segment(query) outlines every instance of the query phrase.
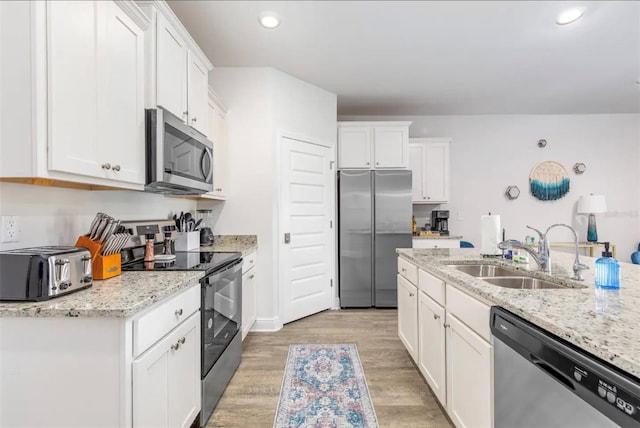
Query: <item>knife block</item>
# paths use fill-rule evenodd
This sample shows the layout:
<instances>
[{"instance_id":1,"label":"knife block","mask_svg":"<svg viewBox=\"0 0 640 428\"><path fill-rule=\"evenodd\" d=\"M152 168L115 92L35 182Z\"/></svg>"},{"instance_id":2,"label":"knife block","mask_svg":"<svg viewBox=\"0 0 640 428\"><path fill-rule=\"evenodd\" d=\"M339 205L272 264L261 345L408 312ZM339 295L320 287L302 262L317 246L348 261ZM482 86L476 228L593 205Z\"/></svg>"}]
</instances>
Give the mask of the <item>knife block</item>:
<instances>
[{"instance_id":1,"label":"knife block","mask_svg":"<svg viewBox=\"0 0 640 428\"><path fill-rule=\"evenodd\" d=\"M92 240L87 236L84 235L77 238L75 246L85 248L90 251L92 259L92 275L94 279L102 280L114 277L121 274L121 254L119 253L104 256L100 254L102 250L103 246L97 242Z\"/></svg>"}]
</instances>

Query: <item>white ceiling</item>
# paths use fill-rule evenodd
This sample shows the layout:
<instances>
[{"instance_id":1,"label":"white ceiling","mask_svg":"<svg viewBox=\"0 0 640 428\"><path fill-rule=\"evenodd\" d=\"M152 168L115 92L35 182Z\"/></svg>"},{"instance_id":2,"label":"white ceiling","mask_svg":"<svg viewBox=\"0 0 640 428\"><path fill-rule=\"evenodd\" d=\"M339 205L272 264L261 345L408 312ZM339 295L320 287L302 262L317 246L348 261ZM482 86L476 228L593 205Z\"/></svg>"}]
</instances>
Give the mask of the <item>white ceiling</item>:
<instances>
[{"instance_id":1,"label":"white ceiling","mask_svg":"<svg viewBox=\"0 0 640 428\"><path fill-rule=\"evenodd\" d=\"M337 94L339 115L513 114L640 113L640 46L640 2L634 1L468 1L343 1L264 1L168 1L171 7L215 66L271 66ZM568 26L555 25L557 14L573 6L582 6L587 11L580 20ZM257 17L261 11L274 11L282 17L282 24L275 30L266 30L258 24Z\"/></svg>"}]
</instances>

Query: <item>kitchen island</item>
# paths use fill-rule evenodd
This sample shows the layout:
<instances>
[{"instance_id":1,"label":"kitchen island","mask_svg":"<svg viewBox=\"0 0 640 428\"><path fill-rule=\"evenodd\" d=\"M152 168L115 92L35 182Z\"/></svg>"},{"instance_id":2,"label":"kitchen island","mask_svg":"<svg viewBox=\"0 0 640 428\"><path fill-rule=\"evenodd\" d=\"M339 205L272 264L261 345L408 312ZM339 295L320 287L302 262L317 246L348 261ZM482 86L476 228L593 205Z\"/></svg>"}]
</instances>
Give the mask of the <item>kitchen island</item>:
<instances>
[{"instance_id":1,"label":"kitchen island","mask_svg":"<svg viewBox=\"0 0 640 428\"><path fill-rule=\"evenodd\" d=\"M102 281L94 281L93 286L68 295L42 302L0 303L0 426L23 427L42 427L57 426L74 427L189 426L200 411L200 279L205 273L201 271L125 272L120 276ZM34 412L34 399L38 407Z\"/></svg>"}]
</instances>

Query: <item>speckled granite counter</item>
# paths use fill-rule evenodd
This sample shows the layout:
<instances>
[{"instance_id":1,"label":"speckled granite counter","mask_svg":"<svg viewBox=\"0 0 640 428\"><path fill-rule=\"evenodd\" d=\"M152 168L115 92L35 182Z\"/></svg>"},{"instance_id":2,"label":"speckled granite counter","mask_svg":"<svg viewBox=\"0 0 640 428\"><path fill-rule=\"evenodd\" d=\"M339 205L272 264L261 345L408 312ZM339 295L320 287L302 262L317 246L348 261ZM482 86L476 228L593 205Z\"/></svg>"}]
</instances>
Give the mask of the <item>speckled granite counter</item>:
<instances>
[{"instance_id":1,"label":"speckled granite counter","mask_svg":"<svg viewBox=\"0 0 640 428\"><path fill-rule=\"evenodd\" d=\"M581 257L581 261L589 266L589 270L583 271L585 282L578 282L567 279L572 275L573 254L553 252L551 256L553 276L569 287L586 287L578 288L520 290L498 287L447 266L446 264L470 264L479 262L500 265L516 266L534 276L548 278L545 274L531 272L537 270L535 263L528 265L515 265L511 262L498 259L483 259L477 249L397 249L399 255L439 277L449 284L498 306L502 307L633 375L640 378L640 336L636 330L640 322L640 266L621 262L621 289L614 291L595 289L594 282L595 258Z\"/></svg>"},{"instance_id":2,"label":"speckled granite counter","mask_svg":"<svg viewBox=\"0 0 640 428\"><path fill-rule=\"evenodd\" d=\"M455 235L450 235L446 236L412 236L413 239L445 239L460 240L464 237L456 235Z\"/></svg>"},{"instance_id":3,"label":"speckled granite counter","mask_svg":"<svg viewBox=\"0 0 640 428\"><path fill-rule=\"evenodd\" d=\"M245 256L257 248L257 235L214 235L214 244L210 246L203 246L198 249L200 250L193 250L191 251L208 252L241 252L243 256Z\"/></svg>"},{"instance_id":4,"label":"speckled granite counter","mask_svg":"<svg viewBox=\"0 0 640 428\"><path fill-rule=\"evenodd\" d=\"M204 275L204 271L183 271L155 272L125 272L114 278L101 281L95 281L92 287L64 296L41 302L20 302L12 303L0 302L0 317L129 317L178 292L198 283Z\"/></svg>"}]
</instances>

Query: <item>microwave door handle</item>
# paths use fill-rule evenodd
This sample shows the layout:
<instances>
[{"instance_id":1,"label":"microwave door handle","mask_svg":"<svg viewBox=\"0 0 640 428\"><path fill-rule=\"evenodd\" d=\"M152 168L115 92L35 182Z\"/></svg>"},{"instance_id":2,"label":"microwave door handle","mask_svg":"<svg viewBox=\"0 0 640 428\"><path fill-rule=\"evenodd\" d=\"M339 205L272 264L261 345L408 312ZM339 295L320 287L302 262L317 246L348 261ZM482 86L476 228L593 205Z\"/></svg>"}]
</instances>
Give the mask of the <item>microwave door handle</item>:
<instances>
[{"instance_id":1,"label":"microwave door handle","mask_svg":"<svg viewBox=\"0 0 640 428\"><path fill-rule=\"evenodd\" d=\"M212 155L209 150L205 148L202 155L201 160L201 172L206 182L209 182L211 178L213 170L213 162ZM210 162L210 167L208 172L205 172L205 159L208 155Z\"/></svg>"}]
</instances>

